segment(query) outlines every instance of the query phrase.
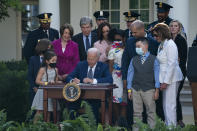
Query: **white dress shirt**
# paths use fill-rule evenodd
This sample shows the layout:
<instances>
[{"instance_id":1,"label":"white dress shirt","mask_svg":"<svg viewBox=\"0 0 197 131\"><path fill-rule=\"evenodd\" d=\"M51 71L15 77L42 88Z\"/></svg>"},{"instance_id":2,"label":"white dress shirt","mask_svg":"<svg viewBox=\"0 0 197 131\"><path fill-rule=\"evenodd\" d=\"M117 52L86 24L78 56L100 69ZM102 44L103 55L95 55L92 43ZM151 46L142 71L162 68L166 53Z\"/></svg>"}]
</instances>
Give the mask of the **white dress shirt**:
<instances>
[{"instance_id":1,"label":"white dress shirt","mask_svg":"<svg viewBox=\"0 0 197 131\"><path fill-rule=\"evenodd\" d=\"M43 60L43 56L40 56L40 62L41 64Z\"/></svg>"}]
</instances>

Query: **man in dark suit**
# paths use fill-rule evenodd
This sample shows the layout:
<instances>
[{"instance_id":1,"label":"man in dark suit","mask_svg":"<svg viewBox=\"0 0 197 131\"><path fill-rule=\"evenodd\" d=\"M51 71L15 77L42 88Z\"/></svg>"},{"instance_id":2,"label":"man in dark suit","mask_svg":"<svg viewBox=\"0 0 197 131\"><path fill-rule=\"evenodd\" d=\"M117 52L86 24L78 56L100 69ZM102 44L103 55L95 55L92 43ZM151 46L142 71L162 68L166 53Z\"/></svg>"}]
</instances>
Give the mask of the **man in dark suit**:
<instances>
[{"instance_id":1,"label":"man in dark suit","mask_svg":"<svg viewBox=\"0 0 197 131\"><path fill-rule=\"evenodd\" d=\"M153 27L157 24L160 23L164 22L165 24L169 25L172 20L168 15L169 15L170 8L174 8L170 5L165 3L160 2L156 2L155 5L157 5L157 16L158 20L153 22L154 23L149 24L147 29L151 32Z\"/></svg>"},{"instance_id":2,"label":"man in dark suit","mask_svg":"<svg viewBox=\"0 0 197 131\"><path fill-rule=\"evenodd\" d=\"M148 39L149 45L149 50L152 55L156 55L157 54L157 50L159 45L152 37L148 35L145 31L144 23L142 21L138 20L137 20L133 22L130 27L133 37L128 38L127 42L126 43L125 49L122 56L122 66L121 72L122 70L122 77L124 86L126 89L127 83L127 74L129 65L132 58L137 55L136 50L136 39L142 37L146 37ZM129 124L132 124L133 120L132 121L133 116L132 101L128 100L128 120ZM146 115L142 115L145 116L146 118ZM144 121L146 121L145 118Z\"/></svg>"},{"instance_id":3,"label":"man in dark suit","mask_svg":"<svg viewBox=\"0 0 197 131\"><path fill-rule=\"evenodd\" d=\"M109 12L105 11L95 11L97 12L93 12L95 13L93 14L96 19L97 27L102 23L104 22L108 22L108 20L107 20L109 17ZM97 34L98 29L93 29L95 30L91 31Z\"/></svg>"},{"instance_id":4,"label":"man in dark suit","mask_svg":"<svg viewBox=\"0 0 197 131\"><path fill-rule=\"evenodd\" d=\"M92 19L89 17L85 17L87 16L80 18L80 25L82 32L74 36L73 36L72 40L78 44L79 53L80 59L80 61L86 60L87 56L87 53L86 53L88 49L94 46L94 44L97 40L97 34L96 34L90 31L92 31L93 22L92 24Z\"/></svg>"},{"instance_id":5,"label":"man in dark suit","mask_svg":"<svg viewBox=\"0 0 197 131\"><path fill-rule=\"evenodd\" d=\"M67 76L66 80L67 84L69 82L73 82L77 84L80 83L87 83L91 84L104 83L113 83L113 79L111 73L110 73L108 65L104 63L98 61L100 56L100 52L95 48L89 48L87 52L87 60L78 63L78 64L72 73ZM89 104L91 105L95 116L98 123L99 117L98 119L99 114L98 110L100 105L100 101L98 100L88 100ZM80 108L80 101L82 100L78 100L78 101L71 103L70 102L68 106L69 110L76 110ZM72 114L71 117L73 117Z\"/></svg>"},{"instance_id":6,"label":"man in dark suit","mask_svg":"<svg viewBox=\"0 0 197 131\"><path fill-rule=\"evenodd\" d=\"M136 52L135 42L137 38L144 37L146 37L149 41L149 50L152 55L157 55L157 50L159 45L160 44L155 41L157 40L155 40L149 35L145 32L145 30L144 23L142 21L138 20L137 20L132 23L130 28L132 32L133 37L132 37L127 40L125 49L123 53L122 60L122 70L123 80L126 80L128 67L133 56L137 55Z\"/></svg>"},{"instance_id":7,"label":"man in dark suit","mask_svg":"<svg viewBox=\"0 0 197 131\"><path fill-rule=\"evenodd\" d=\"M131 37L132 37L132 33L130 29L130 25L140 16L141 16L141 15L132 11L127 11L129 12L124 12L123 15L125 16L125 20L127 24L127 29L125 30L125 34L126 40Z\"/></svg>"},{"instance_id":8,"label":"man in dark suit","mask_svg":"<svg viewBox=\"0 0 197 131\"><path fill-rule=\"evenodd\" d=\"M32 56L30 59L28 69L28 80L30 84L30 104L31 104L35 95L35 90L37 90L38 86L35 82L37 75L38 72L40 68L42 60L40 56Z\"/></svg>"},{"instance_id":9,"label":"man in dark suit","mask_svg":"<svg viewBox=\"0 0 197 131\"><path fill-rule=\"evenodd\" d=\"M48 40L52 41L56 39L59 39L59 35L58 31L52 28L50 28L51 19L52 13L44 13L37 16L39 18L40 26L39 28L35 30L30 32L28 35L24 48L24 54L25 58L29 64L29 61L30 57L35 55L36 54L35 49L36 46L38 42L38 40L45 38L50 39Z\"/></svg>"}]
</instances>

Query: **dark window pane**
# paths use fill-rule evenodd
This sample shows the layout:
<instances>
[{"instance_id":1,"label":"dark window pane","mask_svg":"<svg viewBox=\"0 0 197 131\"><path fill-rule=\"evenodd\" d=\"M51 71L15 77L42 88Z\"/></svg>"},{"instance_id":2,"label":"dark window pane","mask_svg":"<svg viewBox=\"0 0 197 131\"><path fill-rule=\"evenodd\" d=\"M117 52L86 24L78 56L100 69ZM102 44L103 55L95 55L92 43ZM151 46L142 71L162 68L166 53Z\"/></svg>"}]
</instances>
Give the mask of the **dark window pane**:
<instances>
[{"instance_id":1,"label":"dark window pane","mask_svg":"<svg viewBox=\"0 0 197 131\"><path fill-rule=\"evenodd\" d=\"M131 10L134 12L139 14L139 10Z\"/></svg>"},{"instance_id":2,"label":"dark window pane","mask_svg":"<svg viewBox=\"0 0 197 131\"><path fill-rule=\"evenodd\" d=\"M113 28L120 29L120 25L118 24L111 24L112 29Z\"/></svg>"},{"instance_id":3,"label":"dark window pane","mask_svg":"<svg viewBox=\"0 0 197 131\"><path fill-rule=\"evenodd\" d=\"M37 28L39 26L39 22L36 16L38 15L38 9L39 11L38 5L32 5L32 9L31 10L32 14L32 18L31 25L33 29Z\"/></svg>"},{"instance_id":4,"label":"dark window pane","mask_svg":"<svg viewBox=\"0 0 197 131\"><path fill-rule=\"evenodd\" d=\"M120 9L120 0L111 0L111 9Z\"/></svg>"},{"instance_id":5,"label":"dark window pane","mask_svg":"<svg viewBox=\"0 0 197 131\"><path fill-rule=\"evenodd\" d=\"M22 30L23 32L27 32L32 30L38 27L39 25L39 24L38 20L36 16L38 15L38 5L25 5L23 6L24 10L22 13Z\"/></svg>"},{"instance_id":6,"label":"dark window pane","mask_svg":"<svg viewBox=\"0 0 197 131\"><path fill-rule=\"evenodd\" d=\"M146 30L149 24L147 23L144 24L145 28Z\"/></svg>"},{"instance_id":7,"label":"dark window pane","mask_svg":"<svg viewBox=\"0 0 197 131\"><path fill-rule=\"evenodd\" d=\"M110 18L108 16L107 20L109 23ZM110 15L111 15L111 14L110 13Z\"/></svg>"},{"instance_id":8,"label":"dark window pane","mask_svg":"<svg viewBox=\"0 0 197 131\"><path fill-rule=\"evenodd\" d=\"M120 12L118 11L111 11L111 23L119 23L120 21Z\"/></svg>"},{"instance_id":9,"label":"dark window pane","mask_svg":"<svg viewBox=\"0 0 197 131\"><path fill-rule=\"evenodd\" d=\"M143 9L149 9L149 0L140 0L140 8Z\"/></svg>"},{"instance_id":10,"label":"dark window pane","mask_svg":"<svg viewBox=\"0 0 197 131\"><path fill-rule=\"evenodd\" d=\"M140 12L141 16L140 19L144 22L149 22L149 10L141 10Z\"/></svg>"},{"instance_id":11,"label":"dark window pane","mask_svg":"<svg viewBox=\"0 0 197 131\"><path fill-rule=\"evenodd\" d=\"M38 14L38 5L27 4L29 5L24 5L23 8L24 11L22 13L22 19L21 17L22 25L22 45L23 47L25 42L29 31L33 30L39 27L39 22L37 17L36 17Z\"/></svg>"},{"instance_id":12,"label":"dark window pane","mask_svg":"<svg viewBox=\"0 0 197 131\"><path fill-rule=\"evenodd\" d=\"M129 0L129 8L132 9L138 9L138 3L139 5L138 0Z\"/></svg>"},{"instance_id":13,"label":"dark window pane","mask_svg":"<svg viewBox=\"0 0 197 131\"><path fill-rule=\"evenodd\" d=\"M109 0L101 0L100 2L101 6L100 4L101 10L105 10L109 9Z\"/></svg>"}]
</instances>

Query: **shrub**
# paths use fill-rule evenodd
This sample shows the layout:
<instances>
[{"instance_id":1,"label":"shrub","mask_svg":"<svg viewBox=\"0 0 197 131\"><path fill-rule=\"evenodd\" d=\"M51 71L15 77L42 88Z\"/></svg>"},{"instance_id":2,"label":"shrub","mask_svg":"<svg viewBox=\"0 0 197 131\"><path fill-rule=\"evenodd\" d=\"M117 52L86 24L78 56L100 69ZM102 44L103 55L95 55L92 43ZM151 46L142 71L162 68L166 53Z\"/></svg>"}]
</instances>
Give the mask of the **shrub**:
<instances>
[{"instance_id":1,"label":"shrub","mask_svg":"<svg viewBox=\"0 0 197 131\"><path fill-rule=\"evenodd\" d=\"M27 66L28 66L25 60L20 61L16 61L12 60L12 61L1 62L0 65L2 64L6 65L7 69L11 70L12 72L13 70L20 71L26 71L27 70Z\"/></svg>"},{"instance_id":2,"label":"shrub","mask_svg":"<svg viewBox=\"0 0 197 131\"><path fill-rule=\"evenodd\" d=\"M16 62L13 61L9 62L1 62L0 65L0 110L5 109L8 114L7 116L8 120L20 121L18 122L20 122L25 120L26 114L28 110L29 104L28 94L29 90L29 85L27 79L27 65L23 62L25 61L18 61Z\"/></svg>"},{"instance_id":3,"label":"shrub","mask_svg":"<svg viewBox=\"0 0 197 131\"><path fill-rule=\"evenodd\" d=\"M179 126L172 126L174 125L170 126L166 126L164 122L160 119L157 117L156 118L156 124L154 129L150 129L150 127L146 124L145 124L138 119L135 120L137 121L135 127L136 125L139 129L139 131L197 131L197 127L193 125L187 125L183 128L182 128Z\"/></svg>"}]
</instances>

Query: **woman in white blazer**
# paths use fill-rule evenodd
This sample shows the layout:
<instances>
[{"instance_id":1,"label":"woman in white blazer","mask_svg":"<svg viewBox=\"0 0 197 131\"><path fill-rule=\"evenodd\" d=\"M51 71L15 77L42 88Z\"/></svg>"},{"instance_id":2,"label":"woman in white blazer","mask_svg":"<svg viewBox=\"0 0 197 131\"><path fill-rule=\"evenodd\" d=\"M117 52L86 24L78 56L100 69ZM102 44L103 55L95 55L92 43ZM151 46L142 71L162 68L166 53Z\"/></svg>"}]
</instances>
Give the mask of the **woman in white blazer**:
<instances>
[{"instance_id":1,"label":"woman in white blazer","mask_svg":"<svg viewBox=\"0 0 197 131\"><path fill-rule=\"evenodd\" d=\"M165 121L166 125L176 125L177 123L176 110L176 101L177 93L180 81L184 78L183 77L181 70L179 66L178 57L178 52L177 47L173 40L171 38L171 34L169 28L166 24L160 23L161 24L157 24L153 29L153 33L154 37L160 44L158 50L157 59L159 60L160 64L160 69L159 78L161 85L160 89L163 91L163 106L165 118Z\"/></svg>"}]
</instances>

